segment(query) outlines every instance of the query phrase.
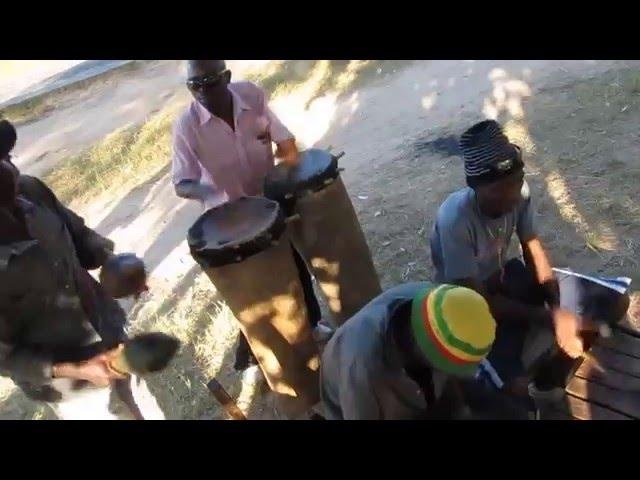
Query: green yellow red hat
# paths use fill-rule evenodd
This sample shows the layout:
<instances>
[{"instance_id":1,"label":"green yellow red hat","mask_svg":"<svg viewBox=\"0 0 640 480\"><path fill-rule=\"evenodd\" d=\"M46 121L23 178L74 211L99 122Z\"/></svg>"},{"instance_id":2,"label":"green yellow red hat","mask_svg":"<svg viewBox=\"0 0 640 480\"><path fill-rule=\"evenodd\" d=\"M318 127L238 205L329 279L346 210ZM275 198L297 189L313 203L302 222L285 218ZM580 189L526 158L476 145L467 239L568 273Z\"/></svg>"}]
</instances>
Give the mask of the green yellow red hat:
<instances>
[{"instance_id":1,"label":"green yellow red hat","mask_svg":"<svg viewBox=\"0 0 640 480\"><path fill-rule=\"evenodd\" d=\"M479 363L488 355L495 339L496 323L484 298L472 289L447 284L436 287L426 287L413 298L411 320L412 332L418 346L433 367L457 376L469 376L475 374Z\"/></svg>"}]
</instances>

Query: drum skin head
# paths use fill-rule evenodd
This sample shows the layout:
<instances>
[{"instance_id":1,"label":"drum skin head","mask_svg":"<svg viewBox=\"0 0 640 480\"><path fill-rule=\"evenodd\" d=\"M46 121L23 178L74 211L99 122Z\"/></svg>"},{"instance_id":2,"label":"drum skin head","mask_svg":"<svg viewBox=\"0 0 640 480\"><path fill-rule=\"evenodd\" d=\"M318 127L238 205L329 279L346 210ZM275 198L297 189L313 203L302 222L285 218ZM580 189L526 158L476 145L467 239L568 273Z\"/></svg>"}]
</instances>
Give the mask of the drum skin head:
<instances>
[{"instance_id":1,"label":"drum skin head","mask_svg":"<svg viewBox=\"0 0 640 480\"><path fill-rule=\"evenodd\" d=\"M260 197L244 197L211 209L202 214L189 230L187 238L192 255L199 263L203 263L208 267L224 265L240 261L248 256L258 253L271 246L271 241L278 239L285 229L284 217L278 204L271 200Z\"/></svg>"},{"instance_id":2,"label":"drum skin head","mask_svg":"<svg viewBox=\"0 0 640 480\"><path fill-rule=\"evenodd\" d=\"M280 202L291 197L299 197L307 191L317 191L325 188L325 180L336 179L339 173L336 158L327 151L319 149L308 149L300 153L299 164L294 167L281 163L274 167L266 176L264 186L264 193L266 197Z\"/></svg>"}]
</instances>

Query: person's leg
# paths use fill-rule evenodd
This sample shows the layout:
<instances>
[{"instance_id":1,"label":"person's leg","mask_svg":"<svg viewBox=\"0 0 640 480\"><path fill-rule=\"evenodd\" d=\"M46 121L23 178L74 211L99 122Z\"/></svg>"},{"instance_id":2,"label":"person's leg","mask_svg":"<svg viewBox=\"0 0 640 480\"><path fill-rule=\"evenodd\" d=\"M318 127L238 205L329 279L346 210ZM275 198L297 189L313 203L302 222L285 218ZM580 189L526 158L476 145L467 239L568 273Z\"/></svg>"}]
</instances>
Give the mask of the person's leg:
<instances>
[{"instance_id":1,"label":"person's leg","mask_svg":"<svg viewBox=\"0 0 640 480\"><path fill-rule=\"evenodd\" d=\"M311 275L304 260L292 243L291 245L292 251L302 287L309 320L312 328L316 327L321 319L321 309L313 288L313 283Z\"/></svg>"},{"instance_id":2,"label":"person's leg","mask_svg":"<svg viewBox=\"0 0 640 480\"><path fill-rule=\"evenodd\" d=\"M544 304L544 293L536 281L534 272L518 259L514 258L505 264L503 273L497 273L491 276L495 285L497 279L497 287L493 287L507 297L518 301L522 303L538 306Z\"/></svg>"},{"instance_id":3,"label":"person's leg","mask_svg":"<svg viewBox=\"0 0 640 480\"><path fill-rule=\"evenodd\" d=\"M511 383L526 375L525 367L522 360L522 354L531 330L530 326L515 322L506 321L497 323L496 338L488 358L504 382L511 388ZM504 272L497 272L491 276L486 285L489 290L501 294L518 301L533 305L540 305L543 301L532 272L518 259L512 259L504 266Z\"/></svg>"},{"instance_id":4,"label":"person's leg","mask_svg":"<svg viewBox=\"0 0 640 480\"><path fill-rule=\"evenodd\" d=\"M258 365L258 362L250 348L249 344L246 338L242 332L239 332L238 337L238 343L236 349L234 368L237 371L242 371L246 370L251 367Z\"/></svg>"}]
</instances>

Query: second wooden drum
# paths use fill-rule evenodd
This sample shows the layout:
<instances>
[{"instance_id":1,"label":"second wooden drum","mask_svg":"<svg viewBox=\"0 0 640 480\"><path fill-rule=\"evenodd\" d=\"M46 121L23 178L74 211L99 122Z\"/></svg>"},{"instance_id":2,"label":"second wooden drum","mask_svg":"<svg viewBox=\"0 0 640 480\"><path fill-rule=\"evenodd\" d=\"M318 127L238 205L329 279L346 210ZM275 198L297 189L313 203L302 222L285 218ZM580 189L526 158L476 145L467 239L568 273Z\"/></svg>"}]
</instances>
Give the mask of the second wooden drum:
<instances>
[{"instance_id":1,"label":"second wooden drum","mask_svg":"<svg viewBox=\"0 0 640 480\"><path fill-rule=\"evenodd\" d=\"M280 163L266 176L264 192L266 197L278 201L288 215L299 215L299 220L290 223L293 243L304 258L318 282L336 322L339 326L382 291L365 237L350 199L340 176L337 157L324 150L310 149L300 153L299 163L295 168Z\"/></svg>"}]
</instances>

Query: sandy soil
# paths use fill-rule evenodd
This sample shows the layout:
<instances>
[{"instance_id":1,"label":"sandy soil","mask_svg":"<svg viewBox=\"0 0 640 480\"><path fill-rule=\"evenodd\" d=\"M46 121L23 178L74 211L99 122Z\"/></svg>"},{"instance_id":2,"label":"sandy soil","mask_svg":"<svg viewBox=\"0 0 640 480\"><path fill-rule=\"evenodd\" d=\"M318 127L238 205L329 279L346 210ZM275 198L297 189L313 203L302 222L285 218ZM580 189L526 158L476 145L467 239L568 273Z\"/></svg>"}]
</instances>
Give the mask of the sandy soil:
<instances>
[{"instance_id":1,"label":"sandy soil","mask_svg":"<svg viewBox=\"0 0 640 480\"><path fill-rule=\"evenodd\" d=\"M420 61L407 64L392 75L372 82L346 95L326 94L310 102L303 92L275 99L271 106L303 144L344 150L344 178L368 239L384 287L403 281L428 278L430 274L427 239L436 209L446 195L463 185L461 160L439 147L476 121L489 116L507 123L510 132L525 148L543 236L557 264L636 277L640 216L632 216L618 225L614 220L624 214L595 208L589 201L589 189L613 187L602 166L614 161L617 173L627 167L638 174L638 135L630 130L640 117L637 93L605 102L602 85L616 84L618 72L640 67L639 62L601 61ZM198 206L175 198L166 170L119 198L107 198L77 208L94 228L116 241L119 251L133 251L145 258L151 272L151 293L130 310L134 328L161 327L167 315L183 318L184 335L205 339L215 345L204 363L197 343L188 347L182 365L156 378L151 385L170 418L224 418L212 399L203 391L203 380L215 374L252 418L270 418L273 414L262 398L231 370L236 329L229 312L217 299L187 252L185 232L201 212ZM86 147L112 130L130 122L138 122L168 102L187 99L180 85L180 65L166 62L155 64L133 81L101 86L78 103L20 129L19 158L25 172L40 174L60 158ZM0 407L0 418L32 418L35 407L13 390ZM623 207L639 193L636 181L608 203L610 210ZM211 315L190 319L197 301L210 306ZM603 129L609 135L595 135ZM584 86L584 96L576 94Z\"/></svg>"}]
</instances>

